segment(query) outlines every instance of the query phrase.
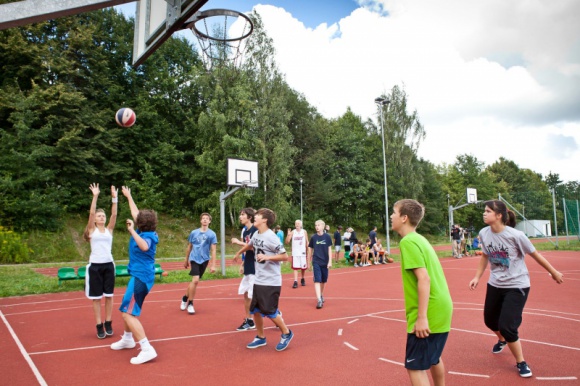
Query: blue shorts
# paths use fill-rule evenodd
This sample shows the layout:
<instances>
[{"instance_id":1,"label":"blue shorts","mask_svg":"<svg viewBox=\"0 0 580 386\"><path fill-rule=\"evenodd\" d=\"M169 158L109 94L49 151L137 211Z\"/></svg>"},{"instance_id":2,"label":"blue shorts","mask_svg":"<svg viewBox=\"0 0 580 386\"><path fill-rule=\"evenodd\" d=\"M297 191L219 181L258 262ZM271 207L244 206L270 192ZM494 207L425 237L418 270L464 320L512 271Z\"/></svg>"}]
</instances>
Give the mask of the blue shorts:
<instances>
[{"instance_id":1,"label":"blue shorts","mask_svg":"<svg viewBox=\"0 0 580 386\"><path fill-rule=\"evenodd\" d=\"M417 338L415 334L408 333L407 338L405 364L405 368L409 370L429 370L433 365L437 365L439 362L449 333L437 333L431 334L426 338Z\"/></svg>"},{"instance_id":2,"label":"blue shorts","mask_svg":"<svg viewBox=\"0 0 580 386\"><path fill-rule=\"evenodd\" d=\"M329 271L327 265L320 265L316 263L312 263L313 267L314 281L316 283L326 283L328 279L328 273Z\"/></svg>"},{"instance_id":3,"label":"blue shorts","mask_svg":"<svg viewBox=\"0 0 580 386\"><path fill-rule=\"evenodd\" d=\"M135 277L131 277L127 286L127 288L120 307L120 311L130 314L136 317L140 316L143 303L145 299L152 287L153 283L148 284Z\"/></svg>"}]
</instances>

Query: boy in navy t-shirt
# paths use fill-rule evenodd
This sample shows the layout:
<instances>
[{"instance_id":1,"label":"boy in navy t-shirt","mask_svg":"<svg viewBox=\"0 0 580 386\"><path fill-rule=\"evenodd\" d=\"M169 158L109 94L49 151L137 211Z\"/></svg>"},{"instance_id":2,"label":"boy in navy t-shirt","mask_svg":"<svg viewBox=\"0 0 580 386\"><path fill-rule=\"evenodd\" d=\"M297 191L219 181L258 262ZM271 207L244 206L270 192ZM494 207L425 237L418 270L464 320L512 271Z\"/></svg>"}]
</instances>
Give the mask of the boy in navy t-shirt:
<instances>
[{"instance_id":1,"label":"boy in navy t-shirt","mask_svg":"<svg viewBox=\"0 0 580 386\"><path fill-rule=\"evenodd\" d=\"M323 307L324 299L323 294L324 288L328 278L328 270L332 265L332 261L330 257L332 253L332 240L329 234L324 233L325 225L324 221L318 219L315 223L315 228L317 233L312 236L309 243L309 256L310 266L314 273L315 292L317 299L317 304L316 308L319 309Z\"/></svg>"}]
</instances>

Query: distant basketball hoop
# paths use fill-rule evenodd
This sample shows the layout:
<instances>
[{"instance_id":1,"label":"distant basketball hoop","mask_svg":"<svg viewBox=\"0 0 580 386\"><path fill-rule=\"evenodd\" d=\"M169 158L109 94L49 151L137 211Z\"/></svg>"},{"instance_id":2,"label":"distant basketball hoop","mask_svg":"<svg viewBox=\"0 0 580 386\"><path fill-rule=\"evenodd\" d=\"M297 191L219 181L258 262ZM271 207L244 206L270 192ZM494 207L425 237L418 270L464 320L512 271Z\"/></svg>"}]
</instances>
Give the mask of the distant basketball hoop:
<instances>
[{"instance_id":1,"label":"distant basketball hoop","mask_svg":"<svg viewBox=\"0 0 580 386\"><path fill-rule=\"evenodd\" d=\"M236 68L240 66L242 57L245 50L245 41L252 34L254 26L252 22L248 16L240 12L226 9L211 9L213 10L200 11L193 15L191 19L186 22L185 27L191 29L193 33L196 37L201 51L202 60L207 71L211 71L222 66L229 64Z\"/></svg>"},{"instance_id":2,"label":"distant basketball hoop","mask_svg":"<svg viewBox=\"0 0 580 386\"><path fill-rule=\"evenodd\" d=\"M246 192L249 196L253 196L258 186L258 181L256 180L246 180L242 182L242 187L245 188Z\"/></svg>"}]
</instances>

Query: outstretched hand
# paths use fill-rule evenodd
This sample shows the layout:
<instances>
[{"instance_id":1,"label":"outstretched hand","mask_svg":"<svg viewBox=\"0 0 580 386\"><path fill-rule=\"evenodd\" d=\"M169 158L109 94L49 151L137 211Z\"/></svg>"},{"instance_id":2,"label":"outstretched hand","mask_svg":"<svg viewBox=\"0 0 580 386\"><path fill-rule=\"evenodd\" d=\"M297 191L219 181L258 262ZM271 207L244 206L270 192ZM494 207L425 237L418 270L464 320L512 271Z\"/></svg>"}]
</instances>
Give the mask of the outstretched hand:
<instances>
[{"instance_id":1,"label":"outstretched hand","mask_svg":"<svg viewBox=\"0 0 580 386\"><path fill-rule=\"evenodd\" d=\"M127 228L129 232L135 231L134 230L134 224L133 220L129 219L127 219L126 222Z\"/></svg>"},{"instance_id":2,"label":"outstretched hand","mask_svg":"<svg viewBox=\"0 0 580 386\"><path fill-rule=\"evenodd\" d=\"M126 186L122 186L122 192L124 196L128 198L131 197L131 190L130 188Z\"/></svg>"},{"instance_id":3,"label":"outstretched hand","mask_svg":"<svg viewBox=\"0 0 580 386\"><path fill-rule=\"evenodd\" d=\"M113 198L117 198L118 196L118 188L117 190L113 184L111 187L111 197Z\"/></svg>"},{"instance_id":4,"label":"outstretched hand","mask_svg":"<svg viewBox=\"0 0 580 386\"><path fill-rule=\"evenodd\" d=\"M100 193L99 184L97 183L93 183L91 184L90 184L89 188L93 194L94 196L98 196Z\"/></svg>"}]
</instances>

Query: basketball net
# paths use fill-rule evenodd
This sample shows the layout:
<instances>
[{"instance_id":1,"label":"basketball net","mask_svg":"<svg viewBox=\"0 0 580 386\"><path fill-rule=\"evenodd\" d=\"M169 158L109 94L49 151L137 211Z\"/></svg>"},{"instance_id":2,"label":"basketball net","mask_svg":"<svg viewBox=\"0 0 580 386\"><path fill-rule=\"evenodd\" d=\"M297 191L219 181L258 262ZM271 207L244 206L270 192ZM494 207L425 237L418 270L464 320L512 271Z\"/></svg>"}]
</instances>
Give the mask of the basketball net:
<instances>
[{"instance_id":1,"label":"basketball net","mask_svg":"<svg viewBox=\"0 0 580 386\"><path fill-rule=\"evenodd\" d=\"M201 58L205 67L208 72L227 66L238 68L241 64L246 44L247 39L253 31L253 24L249 17L240 12L224 9L214 9L196 13L186 25L193 33L196 36L201 53Z\"/></svg>"}]
</instances>

